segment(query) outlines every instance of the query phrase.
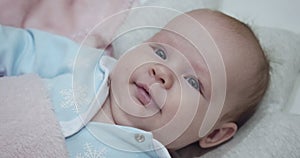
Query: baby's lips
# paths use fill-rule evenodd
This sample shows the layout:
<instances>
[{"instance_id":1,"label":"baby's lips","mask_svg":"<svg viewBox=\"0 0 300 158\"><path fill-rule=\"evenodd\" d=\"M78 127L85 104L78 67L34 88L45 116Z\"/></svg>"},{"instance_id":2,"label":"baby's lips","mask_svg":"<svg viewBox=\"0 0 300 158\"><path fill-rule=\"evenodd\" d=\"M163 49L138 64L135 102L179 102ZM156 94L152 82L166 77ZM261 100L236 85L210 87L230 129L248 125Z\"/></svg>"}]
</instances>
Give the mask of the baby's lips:
<instances>
[{"instance_id":1,"label":"baby's lips","mask_svg":"<svg viewBox=\"0 0 300 158\"><path fill-rule=\"evenodd\" d=\"M151 100L151 96L148 95L150 94L147 94L146 90L144 88L140 87L137 86L137 96L138 100L142 103L141 104L145 105L149 104Z\"/></svg>"},{"instance_id":2,"label":"baby's lips","mask_svg":"<svg viewBox=\"0 0 300 158\"><path fill-rule=\"evenodd\" d=\"M149 92L152 97L152 98L155 103L159 108L160 109L162 109L165 104L165 103L167 99L167 91L158 83L153 83L149 88Z\"/></svg>"}]
</instances>

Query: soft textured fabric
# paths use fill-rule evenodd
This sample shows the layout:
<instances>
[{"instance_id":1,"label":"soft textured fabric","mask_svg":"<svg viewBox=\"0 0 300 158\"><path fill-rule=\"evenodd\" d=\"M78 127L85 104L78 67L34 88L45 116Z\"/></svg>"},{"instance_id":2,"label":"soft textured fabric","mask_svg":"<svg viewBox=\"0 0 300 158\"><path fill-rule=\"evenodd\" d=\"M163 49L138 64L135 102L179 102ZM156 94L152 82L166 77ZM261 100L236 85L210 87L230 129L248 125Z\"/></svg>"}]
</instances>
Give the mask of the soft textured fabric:
<instances>
[{"instance_id":1,"label":"soft textured fabric","mask_svg":"<svg viewBox=\"0 0 300 158\"><path fill-rule=\"evenodd\" d=\"M64 137L51 107L51 103L47 95L47 91L39 77L35 75L25 75L18 77L1 77L0 80L0 150L0 157L4 158L27 157L57 157L61 158L68 157Z\"/></svg>"},{"instance_id":2,"label":"soft textured fabric","mask_svg":"<svg viewBox=\"0 0 300 158\"><path fill-rule=\"evenodd\" d=\"M82 47L69 39L38 30L27 30L2 26L0 29L0 41L6 41L6 44L0 46L0 65L5 71L7 75L19 75L29 73L36 73L42 78L44 83L48 88L49 96L53 104L54 112L60 124L62 132L66 138L67 149L70 157L78 157L92 154L103 155L107 157L119 157L124 154L130 157L170 157L165 148L158 142L154 140L151 133L129 127L122 127L114 125L93 124L89 123L102 106L108 95L109 88L108 81L109 72L115 61L111 58L103 55L103 50L93 49L95 48ZM143 139L138 141L136 136ZM117 146L122 143L124 146Z\"/></svg>"},{"instance_id":3,"label":"soft textured fabric","mask_svg":"<svg viewBox=\"0 0 300 158\"><path fill-rule=\"evenodd\" d=\"M87 44L96 47L105 47L111 39L115 31L127 16L126 14L110 20L102 29L90 31L97 25L105 23L112 16L126 9L129 9L137 3L136 0L62 0L53 0L49 1L31 0L22 1L18 0L0 0L0 24L8 25L18 27L39 29L65 36L80 43L85 39L88 34L90 38L88 39Z\"/></svg>"}]
</instances>

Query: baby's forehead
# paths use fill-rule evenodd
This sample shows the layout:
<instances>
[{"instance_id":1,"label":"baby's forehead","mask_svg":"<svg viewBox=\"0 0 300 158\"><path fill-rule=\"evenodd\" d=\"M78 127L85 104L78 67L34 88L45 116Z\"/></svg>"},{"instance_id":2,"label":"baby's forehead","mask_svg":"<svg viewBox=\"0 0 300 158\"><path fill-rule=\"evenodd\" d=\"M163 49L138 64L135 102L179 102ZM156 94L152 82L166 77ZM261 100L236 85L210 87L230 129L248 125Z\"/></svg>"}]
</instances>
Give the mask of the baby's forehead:
<instances>
[{"instance_id":1,"label":"baby's forehead","mask_svg":"<svg viewBox=\"0 0 300 158\"><path fill-rule=\"evenodd\" d=\"M194 45L196 44L192 41L179 34L174 31L163 29L161 31L156 34L151 38L147 41L154 43L155 43L166 46L167 47L174 50L174 51L178 52L183 55L182 58L187 58L191 60L192 59L198 59L190 64L194 65L192 66L195 67L203 67L201 70L203 71L207 69L207 66L204 58L202 52Z\"/></svg>"},{"instance_id":2,"label":"baby's forehead","mask_svg":"<svg viewBox=\"0 0 300 158\"><path fill-rule=\"evenodd\" d=\"M174 37L179 36L175 34L177 33L175 32L173 32L173 31L162 28L162 29L148 40L150 42L156 42L160 43L169 44L169 43L174 42Z\"/></svg>"},{"instance_id":3,"label":"baby's forehead","mask_svg":"<svg viewBox=\"0 0 300 158\"><path fill-rule=\"evenodd\" d=\"M193 44L192 41L190 41L186 38L178 33L172 30L170 30L162 29L161 31L156 34L151 38L148 41L150 42L162 44L167 45L174 48L183 53L186 52L186 51L188 48L190 52L192 49L196 49Z\"/></svg>"}]
</instances>

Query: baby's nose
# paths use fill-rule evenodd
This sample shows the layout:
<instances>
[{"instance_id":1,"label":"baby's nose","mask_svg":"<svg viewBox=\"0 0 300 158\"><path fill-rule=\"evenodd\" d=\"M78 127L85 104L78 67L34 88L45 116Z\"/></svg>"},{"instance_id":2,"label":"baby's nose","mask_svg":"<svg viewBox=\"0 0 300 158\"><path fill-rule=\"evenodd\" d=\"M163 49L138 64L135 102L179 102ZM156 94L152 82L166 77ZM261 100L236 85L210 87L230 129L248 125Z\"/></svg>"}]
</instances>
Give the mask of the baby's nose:
<instances>
[{"instance_id":1,"label":"baby's nose","mask_svg":"<svg viewBox=\"0 0 300 158\"><path fill-rule=\"evenodd\" d=\"M155 80L165 87L167 89L171 88L173 84L174 80L172 73L170 69L164 66L160 65L156 65L152 67L151 67L149 71L150 71L150 75L156 78L155 79Z\"/></svg>"}]
</instances>

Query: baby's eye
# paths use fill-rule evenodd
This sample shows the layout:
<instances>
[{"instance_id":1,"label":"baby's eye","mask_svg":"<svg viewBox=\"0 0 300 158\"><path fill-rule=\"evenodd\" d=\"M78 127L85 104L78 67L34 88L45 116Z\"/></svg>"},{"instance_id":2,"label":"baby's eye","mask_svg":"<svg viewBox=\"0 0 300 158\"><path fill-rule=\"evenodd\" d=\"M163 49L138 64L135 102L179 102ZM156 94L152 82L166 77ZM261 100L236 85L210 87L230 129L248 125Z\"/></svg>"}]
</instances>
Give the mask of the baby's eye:
<instances>
[{"instance_id":1,"label":"baby's eye","mask_svg":"<svg viewBox=\"0 0 300 158\"><path fill-rule=\"evenodd\" d=\"M192 76L186 76L188 77L184 77L191 86L200 92L201 92L201 88L200 83L196 77Z\"/></svg>"},{"instance_id":2,"label":"baby's eye","mask_svg":"<svg viewBox=\"0 0 300 158\"><path fill-rule=\"evenodd\" d=\"M167 57L165 51L162 49L156 49L155 52L155 54L162 58L164 61Z\"/></svg>"}]
</instances>

